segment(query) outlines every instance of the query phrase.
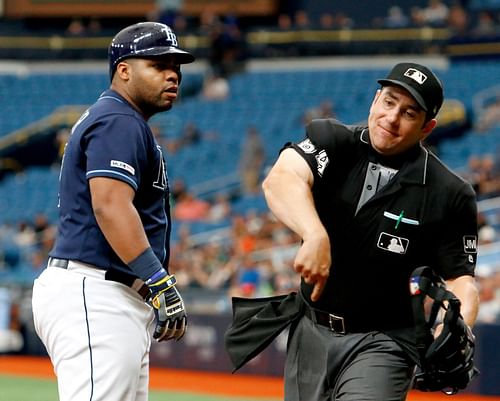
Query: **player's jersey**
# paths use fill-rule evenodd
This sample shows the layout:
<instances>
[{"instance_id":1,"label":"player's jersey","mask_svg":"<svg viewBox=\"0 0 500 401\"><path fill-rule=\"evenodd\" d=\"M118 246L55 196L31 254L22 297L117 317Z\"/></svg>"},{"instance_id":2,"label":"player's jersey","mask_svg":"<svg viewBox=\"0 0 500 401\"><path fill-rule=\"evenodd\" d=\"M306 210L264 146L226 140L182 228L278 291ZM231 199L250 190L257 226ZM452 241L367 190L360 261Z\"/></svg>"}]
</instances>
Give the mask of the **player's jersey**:
<instances>
[{"instance_id":1,"label":"player's jersey","mask_svg":"<svg viewBox=\"0 0 500 401\"><path fill-rule=\"evenodd\" d=\"M88 109L74 126L65 149L60 176L58 233L56 242L49 255L56 258L75 260L93 265L105 269L115 268L124 271L130 272L128 266L122 262L109 245L97 224L92 208L88 180L94 177L106 177L123 181L132 187L135 191L134 205L138 211L151 247L165 267L168 267L170 226L169 200L169 189L165 163L161 150L144 118L123 98L111 89L101 95L97 102ZM124 225L123 230L129 229Z\"/></svg>"}]
</instances>

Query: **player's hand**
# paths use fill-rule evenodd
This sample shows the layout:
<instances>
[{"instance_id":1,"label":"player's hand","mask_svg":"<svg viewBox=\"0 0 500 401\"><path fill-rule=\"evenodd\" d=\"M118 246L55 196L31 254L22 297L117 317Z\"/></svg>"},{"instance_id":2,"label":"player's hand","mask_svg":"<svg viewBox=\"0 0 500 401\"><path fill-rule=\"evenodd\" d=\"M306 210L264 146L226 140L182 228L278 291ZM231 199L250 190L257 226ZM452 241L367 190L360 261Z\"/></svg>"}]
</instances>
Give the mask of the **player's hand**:
<instances>
[{"instance_id":1,"label":"player's hand","mask_svg":"<svg viewBox=\"0 0 500 401\"><path fill-rule=\"evenodd\" d=\"M156 320L156 324L153 335L153 338L159 342L173 339L177 341L184 335L187 327L187 317L183 300L176 287L176 280L174 276L169 275L164 269L151 277L146 283L151 290L151 294L147 301L153 307Z\"/></svg>"}]
</instances>

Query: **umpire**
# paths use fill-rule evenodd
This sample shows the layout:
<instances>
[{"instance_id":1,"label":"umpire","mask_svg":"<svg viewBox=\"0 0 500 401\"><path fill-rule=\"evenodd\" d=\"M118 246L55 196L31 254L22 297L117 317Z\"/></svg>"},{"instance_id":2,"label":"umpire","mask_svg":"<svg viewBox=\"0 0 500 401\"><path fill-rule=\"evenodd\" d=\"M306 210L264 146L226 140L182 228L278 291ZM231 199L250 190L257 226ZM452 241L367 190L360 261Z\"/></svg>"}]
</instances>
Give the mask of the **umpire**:
<instances>
[{"instance_id":1,"label":"umpire","mask_svg":"<svg viewBox=\"0 0 500 401\"><path fill-rule=\"evenodd\" d=\"M421 144L438 123L435 118L443 102L443 85L431 70L419 64L402 63L395 66L380 84L370 107L367 126L346 126L333 119L315 120L307 126L307 136L300 143L287 143L263 184L266 199L272 213L303 239L292 266L301 277L300 297L303 301L299 317L292 320L285 369L285 401L379 401L404 400L411 385L415 364L418 360L409 282L412 271L418 266L427 265L446 281L448 288L461 300L464 322L471 327L475 321L478 308L478 295L474 279L477 238L476 206L475 193L469 184L450 171L437 157Z\"/></svg>"}]
</instances>

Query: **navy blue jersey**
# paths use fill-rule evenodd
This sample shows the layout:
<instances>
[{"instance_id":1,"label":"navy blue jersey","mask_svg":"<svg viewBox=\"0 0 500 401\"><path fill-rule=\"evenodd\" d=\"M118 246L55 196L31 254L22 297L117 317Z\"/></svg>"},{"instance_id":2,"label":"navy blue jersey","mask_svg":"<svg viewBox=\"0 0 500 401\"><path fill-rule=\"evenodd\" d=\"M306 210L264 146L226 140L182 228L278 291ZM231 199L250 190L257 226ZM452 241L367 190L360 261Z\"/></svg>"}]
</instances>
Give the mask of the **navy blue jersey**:
<instances>
[{"instance_id":1,"label":"navy blue jersey","mask_svg":"<svg viewBox=\"0 0 500 401\"><path fill-rule=\"evenodd\" d=\"M74 126L65 149L60 176L58 233L55 244L49 255L56 258L74 260L94 265L106 270L112 268L130 272L130 268L118 257L106 240L98 225L93 212L88 180L93 177L106 177L123 181L135 190L134 204L139 214L149 242L155 253L164 266L168 267L170 226L169 199L169 189L165 163L161 148L157 143L146 121L127 101L114 91L108 90L101 95L97 102L88 109Z\"/></svg>"}]
</instances>

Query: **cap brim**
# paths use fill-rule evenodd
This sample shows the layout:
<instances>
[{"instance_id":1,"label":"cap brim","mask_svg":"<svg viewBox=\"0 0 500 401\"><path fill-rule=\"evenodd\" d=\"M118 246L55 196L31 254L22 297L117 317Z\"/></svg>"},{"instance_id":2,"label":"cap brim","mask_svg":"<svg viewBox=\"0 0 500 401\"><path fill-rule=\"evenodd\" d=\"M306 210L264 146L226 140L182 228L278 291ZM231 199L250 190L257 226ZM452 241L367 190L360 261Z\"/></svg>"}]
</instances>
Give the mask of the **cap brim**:
<instances>
[{"instance_id":1,"label":"cap brim","mask_svg":"<svg viewBox=\"0 0 500 401\"><path fill-rule=\"evenodd\" d=\"M397 80L385 79L381 79L377 81L379 83L383 86L392 85L396 85L402 87L408 91L417 102L422 109L428 113L428 109L423 99L417 91L409 85L404 82L399 81Z\"/></svg>"},{"instance_id":2,"label":"cap brim","mask_svg":"<svg viewBox=\"0 0 500 401\"><path fill-rule=\"evenodd\" d=\"M165 55L171 56L176 60L178 64L186 64L191 63L195 61L195 57L189 53L183 50L170 46L166 46L164 47L156 47L136 52L132 57L152 57L167 56Z\"/></svg>"}]
</instances>

